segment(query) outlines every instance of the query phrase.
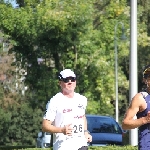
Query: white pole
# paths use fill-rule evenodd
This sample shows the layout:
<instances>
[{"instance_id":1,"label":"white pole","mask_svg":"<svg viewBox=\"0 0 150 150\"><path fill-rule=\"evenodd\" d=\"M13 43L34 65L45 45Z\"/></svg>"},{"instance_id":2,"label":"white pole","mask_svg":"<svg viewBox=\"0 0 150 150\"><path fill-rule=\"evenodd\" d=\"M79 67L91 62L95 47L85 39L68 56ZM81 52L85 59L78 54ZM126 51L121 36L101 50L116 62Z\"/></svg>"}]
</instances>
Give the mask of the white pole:
<instances>
[{"instance_id":1,"label":"white pole","mask_svg":"<svg viewBox=\"0 0 150 150\"><path fill-rule=\"evenodd\" d=\"M117 123L119 119L117 118L119 118L118 111L119 113L118 108L118 58L117 45L117 41L115 38L115 95L116 99L115 104L115 111L116 117L116 121Z\"/></svg>"},{"instance_id":2,"label":"white pole","mask_svg":"<svg viewBox=\"0 0 150 150\"><path fill-rule=\"evenodd\" d=\"M115 50L114 48L115 56L115 99L116 97L115 104L115 108L116 122L119 122L119 115L118 100L118 58L117 43L117 38L116 33L118 25L121 24L123 30L124 28L124 24L122 22L118 22L115 26L114 31L114 40Z\"/></svg>"},{"instance_id":3,"label":"white pole","mask_svg":"<svg viewBox=\"0 0 150 150\"><path fill-rule=\"evenodd\" d=\"M133 97L137 92L138 87L137 82L138 82L137 77L137 0L132 0L129 2L131 2L130 21L130 40L131 38L130 45L130 61L129 65L130 73L129 78L130 88L129 92L130 91L129 95L130 101L131 101ZM129 131L130 135L130 143L133 147L134 146L138 145L138 134L137 127L136 129L132 129ZM133 118L136 119L136 116Z\"/></svg>"}]
</instances>

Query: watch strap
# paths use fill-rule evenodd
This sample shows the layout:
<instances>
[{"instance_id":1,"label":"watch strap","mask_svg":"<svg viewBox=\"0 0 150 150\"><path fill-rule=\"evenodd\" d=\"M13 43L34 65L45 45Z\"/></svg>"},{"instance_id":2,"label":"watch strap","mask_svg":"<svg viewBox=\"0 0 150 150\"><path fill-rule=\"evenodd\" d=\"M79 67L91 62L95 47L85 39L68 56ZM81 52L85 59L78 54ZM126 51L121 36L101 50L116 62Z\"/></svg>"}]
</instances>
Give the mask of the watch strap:
<instances>
[{"instance_id":1,"label":"watch strap","mask_svg":"<svg viewBox=\"0 0 150 150\"><path fill-rule=\"evenodd\" d=\"M84 130L84 132L88 132L89 134L91 133L87 130Z\"/></svg>"}]
</instances>

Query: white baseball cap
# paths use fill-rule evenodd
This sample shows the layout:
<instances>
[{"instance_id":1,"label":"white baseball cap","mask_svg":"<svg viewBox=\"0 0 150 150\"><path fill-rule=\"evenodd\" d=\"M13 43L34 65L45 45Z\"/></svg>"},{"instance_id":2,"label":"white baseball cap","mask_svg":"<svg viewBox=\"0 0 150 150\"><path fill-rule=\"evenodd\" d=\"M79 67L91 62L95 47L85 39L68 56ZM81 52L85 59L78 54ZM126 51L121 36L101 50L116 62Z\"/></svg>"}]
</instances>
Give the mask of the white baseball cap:
<instances>
[{"instance_id":1,"label":"white baseball cap","mask_svg":"<svg viewBox=\"0 0 150 150\"><path fill-rule=\"evenodd\" d=\"M64 70L60 72L58 76L59 78L60 79L70 77L76 77L75 73L71 70L69 69L64 69Z\"/></svg>"}]
</instances>

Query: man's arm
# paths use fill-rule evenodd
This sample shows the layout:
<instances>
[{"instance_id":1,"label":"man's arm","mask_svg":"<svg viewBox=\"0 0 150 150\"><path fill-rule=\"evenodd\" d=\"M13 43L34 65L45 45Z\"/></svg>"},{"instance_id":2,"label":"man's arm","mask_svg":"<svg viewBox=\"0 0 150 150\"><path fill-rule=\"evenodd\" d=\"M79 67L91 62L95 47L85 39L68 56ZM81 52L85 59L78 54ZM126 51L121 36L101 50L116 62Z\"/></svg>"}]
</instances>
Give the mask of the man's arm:
<instances>
[{"instance_id":1,"label":"man's arm","mask_svg":"<svg viewBox=\"0 0 150 150\"><path fill-rule=\"evenodd\" d=\"M84 130L87 130L87 120L85 114L84 117Z\"/></svg>"},{"instance_id":2,"label":"man's arm","mask_svg":"<svg viewBox=\"0 0 150 150\"><path fill-rule=\"evenodd\" d=\"M125 116L122 122L122 127L124 130L133 129L141 126L142 125L147 123L147 121L146 117L142 117L138 119L134 119L134 117L137 113L138 112L140 111L140 107L144 104L144 100L141 93L137 93L139 94L136 94L133 98L129 107L126 112Z\"/></svg>"},{"instance_id":3,"label":"man's arm","mask_svg":"<svg viewBox=\"0 0 150 150\"><path fill-rule=\"evenodd\" d=\"M43 119L42 126L42 130L43 132L58 133L62 133L66 135L72 135L72 130L73 130L71 126L71 124L67 125L63 127L57 127L53 125L52 126L52 121L46 120L48 119Z\"/></svg>"},{"instance_id":4,"label":"man's arm","mask_svg":"<svg viewBox=\"0 0 150 150\"><path fill-rule=\"evenodd\" d=\"M84 133L86 138L88 142L91 142L92 141L92 137L87 129L87 120L85 114L84 116Z\"/></svg>"},{"instance_id":5,"label":"man's arm","mask_svg":"<svg viewBox=\"0 0 150 150\"><path fill-rule=\"evenodd\" d=\"M42 126L42 131L44 132L57 133L63 133L63 128L61 127L56 127L52 125L52 121L46 120L48 119L43 119Z\"/></svg>"}]
</instances>

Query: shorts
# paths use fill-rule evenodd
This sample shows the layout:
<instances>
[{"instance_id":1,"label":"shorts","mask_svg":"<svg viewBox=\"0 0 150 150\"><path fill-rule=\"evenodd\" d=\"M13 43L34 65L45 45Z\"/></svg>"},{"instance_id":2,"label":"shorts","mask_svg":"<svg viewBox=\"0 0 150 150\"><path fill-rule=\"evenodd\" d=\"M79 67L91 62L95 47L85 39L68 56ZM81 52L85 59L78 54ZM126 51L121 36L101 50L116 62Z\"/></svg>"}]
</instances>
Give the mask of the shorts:
<instances>
[{"instance_id":1,"label":"shorts","mask_svg":"<svg viewBox=\"0 0 150 150\"><path fill-rule=\"evenodd\" d=\"M88 146L82 146L82 147L77 150L88 150Z\"/></svg>"}]
</instances>

